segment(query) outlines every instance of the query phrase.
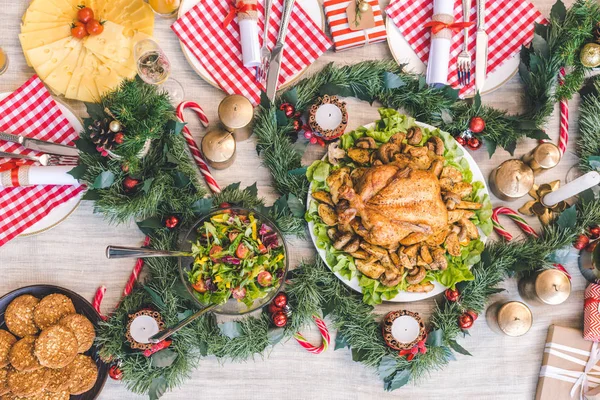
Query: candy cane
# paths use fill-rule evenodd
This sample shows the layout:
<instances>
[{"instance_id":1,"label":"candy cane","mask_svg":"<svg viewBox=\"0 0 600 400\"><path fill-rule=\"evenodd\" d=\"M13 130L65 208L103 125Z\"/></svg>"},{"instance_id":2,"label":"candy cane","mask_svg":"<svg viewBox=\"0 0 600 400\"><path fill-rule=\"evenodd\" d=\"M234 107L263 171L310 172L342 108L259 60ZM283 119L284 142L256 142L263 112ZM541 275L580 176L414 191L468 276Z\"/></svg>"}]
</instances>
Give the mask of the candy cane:
<instances>
[{"instance_id":1,"label":"candy cane","mask_svg":"<svg viewBox=\"0 0 600 400\"><path fill-rule=\"evenodd\" d=\"M221 190L215 179L212 175L207 164L202 155L187 126L184 126L182 130L190 151L204 178L206 183L211 191L214 193L220 193ZM197 114L204 128L208 126L208 119L202 108L197 103L189 101L185 101L180 103L176 110L177 117L184 123L183 112L186 109L191 109Z\"/></svg>"},{"instance_id":2,"label":"candy cane","mask_svg":"<svg viewBox=\"0 0 600 400\"><path fill-rule=\"evenodd\" d=\"M324 321L320 318L313 314L313 319L320 332L322 339L321 345L317 347L308 342L303 335L298 332L293 335L299 344L308 351L314 354L319 354L326 350L330 343L330 335L327 327Z\"/></svg>"},{"instance_id":3,"label":"candy cane","mask_svg":"<svg viewBox=\"0 0 600 400\"><path fill-rule=\"evenodd\" d=\"M122 298L128 296L132 291L134 286L137 281L142 269L144 265L144 258L139 258L136 262L134 268L131 273L123 291ZM150 237L146 236L143 246L145 247L150 244Z\"/></svg>"},{"instance_id":4,"label":"candy cane","mask_svg":"<svg viewBox=\"0 0 600 400\"><path fill-rule=\"evenodd\" d=\"M92 303L93 308L95 309L103 320L107 320L108 318L101 313L100 307L106 291L106 287L104 286L100 286L97 290Z\"/></svg>"},{"instance_id":5,"label":"candy cane","mask_svg":"<svg viewBox=\"0 0 600 400\"><path fill-rule=\"evenodd\" d=\"M568 142L569 136L568 127L569 129L569 116L568 103L567 99L560 99L559 105L560 107L560 123L559 140L558 147L562 156L566 150ZM564 78L566 74L563 66L560 70L558 80L560 86L564 85Z\"/></svg>"},{"instance_id":6,"label":"candy cane","mask_svg":"<svg viewBox=\"0 0 600 400\"><path fill-rule=\"evenodd\" d=\"M505 215L512 219L523 232L534 237L538 237L538 235L532 227L519 215L513 210L507 207L500 206L494 209L492 215L492 220L494 229L499 235L503 237L508 241L512 240L512 235L500 224L498 219L499 215Z\"/></svg>"}]
</instances>

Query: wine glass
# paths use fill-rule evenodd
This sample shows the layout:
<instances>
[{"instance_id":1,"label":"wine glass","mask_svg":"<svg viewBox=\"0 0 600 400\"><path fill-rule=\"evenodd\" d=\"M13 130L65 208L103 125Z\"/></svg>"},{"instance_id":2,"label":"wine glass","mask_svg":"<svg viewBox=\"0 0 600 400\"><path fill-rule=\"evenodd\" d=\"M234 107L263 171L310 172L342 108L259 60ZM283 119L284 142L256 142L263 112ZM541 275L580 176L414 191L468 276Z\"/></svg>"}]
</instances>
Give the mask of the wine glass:
<instances>
[{"instance_id":1,"label":"wine glass","mask_svg":"<svg viewBox=\"0 0 600 400\"><path fill-rule=\"evenodd\" d=\"M156 41L148 38L141 40L134 45L134 56L136 60L137 71L141 79L148 84L156 85L168 94L173 104L179 104L184 99L184 91L182 85L177 81L170 77L171 65L169 60Z\"/></svg>"}]
</instances>

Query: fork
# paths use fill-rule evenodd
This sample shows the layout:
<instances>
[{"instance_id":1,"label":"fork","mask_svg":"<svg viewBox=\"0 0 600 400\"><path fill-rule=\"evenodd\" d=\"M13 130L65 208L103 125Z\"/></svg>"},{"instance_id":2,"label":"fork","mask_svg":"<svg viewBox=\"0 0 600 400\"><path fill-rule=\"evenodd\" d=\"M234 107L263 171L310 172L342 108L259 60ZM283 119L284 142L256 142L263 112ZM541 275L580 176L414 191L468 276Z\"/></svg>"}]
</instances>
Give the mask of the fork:
<instances>
[{"instance_id":1,"label":"fork","mask_svg":"<svg viewBox=\"0 0 600 400\"><path fill-rule=\"evenodd\" d=\"M463 46L463 50L459 54L457 60L457 71L459 83L462 87L463 86L470 84L471 76L471 55L468 51L468 26L463 31L464 41ZM462 0L463 20L465 22L469 22L470 16L471 0Z\"/></svg>"},{"instance_id":2,"label":"fork","mask_svg":"<svg viewBox=\"0 0 600 400\"><path fill-rule=\"evenodd\" d=\"M29 160L39 162L43 166L71 165L77 165L78 159L77 157L68 156L64 156L45 154L38 156L0 152L0 158L4 157L7 158Z\"/></svg>"},{"instance_id":3,"label":"fork","mask_svg":"<svg viewBox=\"0 0 600 400\"><path fill-rule=\"evenodd\" d=\"M257 80L262 83L266 82L266 77L271 57L271 52L268 48L268 39L269 23L272 0L265 0L264 16L263 43L261 50L261 64L257 71Z\"/></svg>"}]
</instances>

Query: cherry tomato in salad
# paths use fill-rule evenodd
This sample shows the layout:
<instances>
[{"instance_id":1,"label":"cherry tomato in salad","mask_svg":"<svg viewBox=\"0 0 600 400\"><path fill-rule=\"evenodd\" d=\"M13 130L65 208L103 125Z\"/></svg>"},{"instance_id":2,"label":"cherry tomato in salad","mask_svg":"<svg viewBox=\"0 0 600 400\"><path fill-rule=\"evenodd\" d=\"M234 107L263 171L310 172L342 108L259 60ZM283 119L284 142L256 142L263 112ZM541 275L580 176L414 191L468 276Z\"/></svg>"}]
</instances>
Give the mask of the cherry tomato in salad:
<instances>
[{"instance_id":1,"label":"cherry tomato in salad","mask_svg":"<svg viewBox=\"0 0 600 400\"><path fill-rule=\"evenodd\" d=\"M209 256L211 256L212 261L216 263L216 259L212 257L213 255L218 253L222 251L223 249L221 246L217 245L213 245L210 250L209 252Z\"/></svg>"},{"instance_id":2,"label":"cherry tomato in salad","mask_svg":"<svg viewBox=\"0 0 600 400\"><path fill-rule=\"evenodd\" d=\"M263 287L267 287L271 285L272 283L272 276L270 272L266 271L262 271L258 274L257 279L258 283Z\"/></svg>"},{"instance_id":3,"label":"cherry tomato in salad","mask_svg":"<svg viewBox=\"0 0 600 400\"><path fill-rule=\"evenodd\" d=\"M207 290L204 280L200 279L196 282L197 283L192 284L192 288L196 291L200 293L205 293Z\"/></svg>"},{"instance_id":4,"label":"cherry tomato in salad","mask_svg":"<svg viewBox=\"0 0 600 400\"><path fill-rule=\"evenodd\" d=\"M86 23L86 28L87 32L91 35L98 35L102 33L104 28L101 22L97 20L93 19Z\"/></svg>"},{"instance_id":5,"label":"cherry tomato in salad","mask_svg":"<svg viewBox=\"0 0 600 400\"><path fill-rule=\"evenodd\" d=\"M94 19L94 14L92 9L88 7L84 7L80 9L79 10L77 14L77 19L83 23L85 24L89 22L90 20Z\"/></svg>"},{"instance_id":6,"label":"cherry tomato in salad","mask_svg":"<svg viewBox=\"0 0 600 400\"><path fill-rule=\"evenodd\" d=\"M232 289L232 296L236 299L240 300L243 299L246 295L246 289L244 288L237 287Z\"/></svg>"},{"instance_id":7,"label":"cherry tomato in salad","mask_svg":"<svg viewBox=\"0 0 600 400\"><path fill-rule=\"evenodd\" d=\"M81 39L88 35L84 24L78 21L77 21L72 24L71 29L71 35L77 39Z\"/></svg>"},{"instance_id":8,"label":"cherry tomato in salad","mask_svg":"<svg viewBox=\"0 0 600 400\"><path fill-rule=\"evenodd\" d=\"M239 234L239 232L230 232L228 235L229 240L232 242L236 239Z\"/></svg>"},{"instance_id":9,"label":"cherry tomato in salad","mask_svg":"<svg viewBox=\"0 0 600 400\"><path fill-rule=\"evenodd\" d=\"M268 250L264 244L260 243L259 242L258 249L261 254L264 254L268 252Z\"/></svg>"},{"instance_id":10,"label":"cherry tomato in salad","mask_svg":"<svg viewBox=\"0 0 600 400\"><path fill-rule=\"evenodd\" d=\"M243 259L248 255L249 251L249 249L242 243L240 243L237 248L236 251L236 256L241 259Z\"/></svg>"}]
</instances>

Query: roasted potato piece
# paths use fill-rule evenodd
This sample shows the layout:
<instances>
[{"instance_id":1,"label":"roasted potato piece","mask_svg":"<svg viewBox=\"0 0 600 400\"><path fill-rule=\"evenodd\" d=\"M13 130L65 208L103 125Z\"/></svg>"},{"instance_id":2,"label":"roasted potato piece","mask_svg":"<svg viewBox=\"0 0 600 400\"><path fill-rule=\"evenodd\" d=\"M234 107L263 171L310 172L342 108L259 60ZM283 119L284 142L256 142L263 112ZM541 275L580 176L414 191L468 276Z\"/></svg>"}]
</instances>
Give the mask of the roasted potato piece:
<instances>
[{"instance_id":1,"label":"roasted potato piece","mask_svg":"<svg viewBox=\"0 0 600 400\"><path fill-rule=\"evenodd\" d=\"M422 245L420 249L420 253L419 253L422 260L427 264L429 264L433 262L433 259L431 254L427 245Z\"/></svg>"},{"instance_id":2,"label":"roasted potato piece","mask_svg":"<svg viewBox=\"0 0 600 400\"><path fill-rule=\"evenodd\" d=\"M415 257L415 261L419 250L420 246L421 245L415 244L400 249L399 251L401 251L409 257Z\"/></svg>"},{"instance_id":3,"label":"roasted potato piece","mask_svg":"<svg viewBox=\"0 0 600 400\"><path fill-rule=\"evenodd\" d=\"M377 258L378 259L383 259L387 257L389 258L388 253L386 249L375 245L373 245L367 242L360 242L360 247L368 253Z\"/></svg>"},{"instance_id":4,"label":"roasted potato piece","mask_svg":"<svg viewBox=\"0 0 600 400\"><path fill-rule=\"evenodd\" d=\"M467 210L450 210L452 211L448 211L448 224L452 224L458 221L463 218L469 219L475 215L475 213L471 211Z\"/></svg>"},{"instance_id":5,"label":"roasted potato piece","mask_svg":"<svg viewBox=\"0 0 600 400\"><path fill-rule=\"evenodd\" d=\"M368 149L360 148L350 148L347 152L349 158L350 158L354 161L360 164L366 164L370 162L370 159L371 153Z\"/></svg>"},{"instance_id":6,"label":"roasted potato piece","mask_svg":"<svg viewBox=\"0 0 600 400\"><path fill-rule=\"evenodd\" d=\"M400 268L411 269L416 265L416 255L411 261L411 257L405 253L404 252L402 248L400 248L397 252L396 254L399 260L399 262Z\"/></svg>"},{"instance_id":7,"label":"roasted potato piece","mask_svg":"<svg viewBox=\"0 0 600 400\"><path fill-rule=\"evenodd\" d=\"M461 254L461 250L458 236L456 233L452 232L447 236L445 243L445 246L448 253L453 256L460 256Z\"/></svg>"},{"instance_id":8,"label":"roasted potato piece","mask_svg":"<svg viewBox=\"0 0 600 400\"><path fill-rule=\"evenodd\" d=\"M449 178L441 178L439 179L440 189L443 191L448 192L452 191L454 185L451 179Z\"/></svg>"},{"instance_id":9,"label":"roasted potato piece","mask_svg":"<svg viewBox=\"0 0 600 400\"><path fill-rule=\"evenodd\" d=\"M417 293L425 293L429 292L435 288L434 284L430 283L426 283L428 284L416 284L410 285L406 288L408 292Z\"/></svg>"},{"instance_id":10,"label":"roasted potato piece","mask_svg":"<svg viewBox=\"0 0 600 400\"><path fill-rule=\"evenodd\" d=\"M365 260L355 259L355 264L357 269L362 273L368 277L374 279L378 279L385 272L385 268L381 264L377 262L369 262Z\"/></svg>"},{"instance_id":11,"label":"roasted potato piece","mask_svg":"<svg viewBox=\"0 0 600 400\"><path fill-rule=\"evenodd\" d=\"M482 208L482 204L480 203L473 202L467 201L462 201L456 205L456 208L459 209L474 210L478 210Z\"/></svg>"},{"instance_id":12,"label":"roasted potato piece","mask_svg":"<svg viewBox=\"0 0 600 400\"><path fill-rule=\"evenodd\" d=\"M458 221L458 225L462 227L462 229L465 229L468 235L469 239L478 239L479 237L479 232L477 228L473 222L466 218L463 218Z\"/></svg>"},{"instance_id":13,"label":"roasted potato piece","mask_svg":"<svg viewBox=\"0 0 600 400\"><path fill-rule=\"evenodd\" d=\"M327 177L326 182L330 190L330 194L334 203L337 204L339 199L339 191L342 186L348 186L352 187L352 181L349 175L351 169L347 167L343 167L334 171Z\"/></svg>"},{"instance_id":14,"label":"roasted potato piece","mask_svg":"<svg viewBox=\"0 0 600 400\"><path fill-rule=\"evenodd\" d=\"M328 192L324 191L317 191L312 193L312 197L319 202L328 204L329 205L333 206L334 204L330 194Z\"/></svg>"},{"instance_id":15,"label":"roasted potato piece","mask_svg":"<svg viewBox=\"0 0 600 400\"><path fill-rule=\"evenodd\" d=\"M439 178L441 174L442 170L444 166L444 161L439 159L435 159L434 161L433 159L431 166L430 165L430 170L435 176Z\"/></svg>"},{"instance_id":16,"label":"roasted potato piece","mask_svg":"<svg viewBox=\"0 0 600 400\"><path fill-rule=\"evenodd\" d=\"M355 141L355 142L354 146L359 148L368 149L376 149L377 145L375 141L372 137L366 136L364 136Z\"/></svg>"},{"instance_id":17,"label":"roasted potato piece","mask_svg":"<svg viewBox=\"0 0 600 400\"><path fill-rule=\"evenodd\" d=\"M428 235L424 233L418 232L414 232L403 238L400 242L400 244L404 246L409 246L418 243L422 242L427 239Z\"/></svg>"},{"instance_id":18,"label":"roasted potato piece","mask_svg":"<svg viewBox=\"0 0 600 400\"><path fill-rule=\"evenodd\" d=\"M406 133L407 143L411 145L416 145L420 144L423 135L422 134L421 128L417 126L416 126L409 128Z\"/></svg>"},{"instance_id":19,"label":"roasted potato piece","mask_svg":"<svg viewBox=\"0 0 600 400\"><path fill-rule=\"evenodd\" d=\"M334 209L330 206L326 204L322 203L318 205L318 213L321 218L325 224L329 226L333 226L337 225L338 221L338 219Z\"/></svg>"},{"instance_id":20,"label":"roasted potato piece","mask_svg":"<svg viewBox=\"0 0 600 400\"><path fill-rule=\"evenodd\" d=\"M445 148L444 144L441 138L440 138L436 136L432 136L427 140L426 144L427 148L431 151L438 156L443 156Z\"/></svg>"},{"instance_id":21,"label":"roasted potato piece","mask_svg":"<svg viewBox=\"0 0 600 400\"><path fill-rule=\"evenodd\" d=\"M446 251L444 249L440 248L436 248L432 253L433 261L430 265L431 270L444 270L448 267L448 263L447 259L445 255Z\"/></svg>"},{"instance_id":22,"label":"roasted potato piece","mask_svg":"<svg viewBox=\"0 0 600 400\"><path fill-rule=\"evenodd\" d=\"M352 172L351 171L350 176L354 183L359 181L364 174L366 171L367 173L368 168L360 167L353 169Z\"/></svg>"},{"instance_id":23,"label":"roasted potato piece","mask_svg":"<svg viewBox=\"0 0 600 400\"><path fill-rule=\"evenodd\" d=\"M340 250L353 239L353 235L350 233L342 233L344 234L337 235L334 242L333 243L333 247L338 250Z\"/></svg>"},{"instance_id":24,"label":"roasted potato piece","mask_svg":"<svg viewBox=\"0 0 600 400\"><path fill-rule=\"evenodd\" d=\"M349 253L353 258L357 259L364 260L368 259L370 255L366 252L363 250L358 250L354 252L349 252Z\"/></svg>"},{"instance_id":25,"label":"roasted potato piece","mask_svg":"<svg viewBox=\"0 0 600 400\"><path fill-rule=\"evenodd\" d=\"M333 228L329 228L326 233L329 238L329 239L334 240L337 235L337 229Z\"/></svg>"},{"instance_id":26,"label":"roasted potato piece","mask_svg":"<svg viewBox=\"0 0 600 400\"><path fill-rule=\"evenodd\" d=\"M360 247L360 239L358 238L353 238L349 243L344 246L343 250L348 253L353 253L358 251Z\"/></svg>"},{"instance_id":27,"label":"roasted potato piece","mask_svg":"<svg viewBox=\"0 0 600 400\"><path fill-rule=\"evenodd\" d=\"M428 149L425 147L412 147L408 152L411 156L415 158L426 157L428 153Z\"/></svg>"},{"instance_id":28,"label":"roasted potato piece","mask_svg":"<svg viewBox=\"0 0 600 400\"><path fill-rule=\"evenodd\" d=\"M417 284L421 282L426 276L427 272L425 268L422 265L421 267L411 270L406 278L406 279L409 284Z\"/></svg>"},{"instance_id":29,"label":"roasted potato piece","mask_svg":"<svg viewBox=\"0 0 600 400\"><path fill-rule=\"evenodd\" d=\"M459 232L458 233L459 244L464 247L465 246L467 246L470 242L470 238L469 238L467 230L465 228L461 228Z\"/></svg>"},{"instance_id":30,"label":"roasted potato piece","mask_svg":"<svg viewBox=\"0 0 600 400\"><path fill-rule=\"evenodd\" d=\"M403 277L401 273L394 271L390 270L386 270L380 280L381 283L385 286L389 287L393 287L399 284Z\"/></svg>"},{"instance_id":31,"label":"roasted potato piece","mask_svg":"<svg viewBox=\"0 0 600 400\"><path fill-rule=\"evenodd\" d=\"M465 198L471 195L472 189L473 189L471 184L467 182L459 182L454 184L452 191L457 194L460 195L461 199Z\"/></svg>"},{"instance_id":32,"label":"roasted potato piece","mask_svg":"<svg viewBox=\"0 0 600 400\"><path fill-rule=\"evenodd\" d=\"M448 178L454 183L461 182L463 179L461 172L456 168L452 166L445 166L442 171L440 178Z\"/></svg>"},{"instance_id":33,"label":"roasted potato piece","mask_svg":"<svg viewBox=\"0 0 600 400\"><path fill-rule=\"evenodd\" d=\"M400 259L396 252L389 252L389 256L392 263L395 267L400 268L401 266Z\"/></svg>"},{"instance_id":34,"label":"roasted potato piece","mask_svg":"<svg viewBox=\"0 0 600 400\"><path fill-rule=\"evenodd\" d=\"M443 244L449 232L449 228L444 228L439 230L430 236L429 236L425 242L430 246L435 247L439 246Z\"/></svg>"}]
</instances>

